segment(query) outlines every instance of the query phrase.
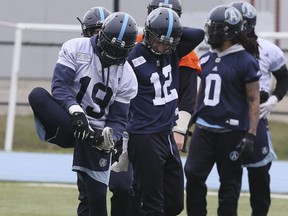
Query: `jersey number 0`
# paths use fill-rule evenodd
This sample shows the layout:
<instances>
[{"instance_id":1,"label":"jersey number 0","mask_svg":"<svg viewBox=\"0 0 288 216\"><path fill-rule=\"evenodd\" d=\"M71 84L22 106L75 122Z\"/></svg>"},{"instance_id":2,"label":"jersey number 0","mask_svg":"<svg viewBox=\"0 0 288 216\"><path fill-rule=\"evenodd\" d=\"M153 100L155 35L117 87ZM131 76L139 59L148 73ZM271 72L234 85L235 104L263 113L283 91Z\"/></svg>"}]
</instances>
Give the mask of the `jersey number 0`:
<instances>
[{"instance_id":1,"label":"jersey number 0","mask_svg":"<svg viewBox=\"0 0 288 216\"><path fill-rule=\"evenodd\" d=\"M208 106L214 106L218 104L220 100L221 82L221 77L217 74L210 74L205 78L206 84L205 91L204 104Z\"/></svg>"}]
</instances>

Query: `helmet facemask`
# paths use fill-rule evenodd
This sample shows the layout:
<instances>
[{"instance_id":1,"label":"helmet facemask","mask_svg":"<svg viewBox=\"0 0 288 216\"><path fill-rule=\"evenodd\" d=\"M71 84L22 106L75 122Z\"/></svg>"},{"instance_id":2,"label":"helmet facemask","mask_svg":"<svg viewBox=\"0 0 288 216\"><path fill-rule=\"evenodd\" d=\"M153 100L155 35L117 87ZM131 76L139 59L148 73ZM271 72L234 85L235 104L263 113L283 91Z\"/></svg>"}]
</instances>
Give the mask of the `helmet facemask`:
<instances>
[{"instance_id":1,"label":"helmet facemask","mask_svg":"<svg viewBox=\"0 0 288 216\"><path fill-rule=\"evenodd\" d=\"M100 31L99 34L98 46L99 46L101 50L100 55L101 60L103 60L106 64L113 65L120 65L124 64L128 56L128 54L134 46L134 44L130 45L125 45L125 41L120 41L116 38L115 37L111 39L102 31Z\"/></svg>"},{"instance_id":2,"label":"helmet facemask","mask_svg":"<svg viewBox=\"0 0 288 216\"><path fill-rule=\"evenodd\" d=\"M172 53L176 48L178 44L180 41L180 35L178 38L168 37L167 37L164 35L159 36L148 29L146 29L144 30L145 40L147 46L154 54L159 55L164 55Z\"/></svg>"},{"instance_id":3,"label":"helmet facemask","mask_svg":"<svg viewBox=\"0 0 288 216\"><path fill-rule=\"evenodd\" d=\"M151 12L148 16L145 23L144 32L144 37L143 41L147 47L151 50L151 52L157 55L166 55L172 53L176 48L179 42L183 31L180 19L176 12L171 9L160 7Z\"/></svg>"},{"instance_id":4,"label":"helmet facemask","mask_svg":"<svg viewBox=\"0 0 288 216\"><path fill-rule=\"evenodd\" d=\"M82 27L82 33L81 35L85 37L91 37L96 34L98 34L101 29L101 26L97 28L98 27L92 27L94 28L90 27L88 27L85 25L80 26Z\"/></svg>"},{"instance_id":5,"label":"helmet facemask","mask_svg":"<svg viewBox=\"0 0 288 216\"><path fill-rule=\"evenodd\" d=\"M134 46L138 30L137 24L133 17L123 12L116 12L109 15L105 20L99 33L99 38L97 43L97 47L99 48L100 57L99 55L100 60L109 65L120 65L124 64L127 58L129 53Z\"/></svg>"},{"instance_id":6,"label":"helmet facemask","mask_svg":"<svg viewBox=\"0 0 288 216\"><path fill-rule=\"evenodd\" d=\"M212 49L216 49L222 47L223 43L227 40L231 40L236 37L239 33L243 31L243 22L242 17L239 11L235 8L227 6L218 6L211 11L209 15L208 21L206 23L204 27L205 33L205 40L210 46L211 44Z\"/></svg>"},{"instance_id":7,"label":"helmet facemask","mask_svg":"<svg viewBox=\"0 0 288 216\"><path fill-rule=\"evenodd\" d=\"M212 24L206 23L204 27L205 33L205 42L210 45L211 45L212 49L216 49L221 47L223 45L224 39L224 34L222 30L223 30L223 25L219 24Z\"/></svg>"}]
</instances>

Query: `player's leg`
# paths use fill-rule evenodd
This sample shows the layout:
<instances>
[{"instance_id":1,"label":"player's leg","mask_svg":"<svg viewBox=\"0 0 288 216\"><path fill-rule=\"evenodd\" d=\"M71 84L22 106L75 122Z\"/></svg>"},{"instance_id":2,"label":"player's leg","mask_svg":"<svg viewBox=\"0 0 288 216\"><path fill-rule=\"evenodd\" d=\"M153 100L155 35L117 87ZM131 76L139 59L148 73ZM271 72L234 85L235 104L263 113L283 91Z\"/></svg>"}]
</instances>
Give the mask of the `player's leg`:
<instances>
[{"instance_id":1,"label":"player's leg","mask_svg":"<svg viewBox=\"0 0 288 216\"><path fill-rule=\"evenodd\" d=\"M173 151L168 158L164 166L164 195L165 199L164 214L166 216L174 216L178 215L183 211L184 207L184 179L182 163L176 143L174 142L173 135L171 135L169 141L171 140L171 150Z\"/></svg>"},{"instance_id":2,"label":"player's leg","mask_svg":"<svg viewBox=\"0 0 288 216\"><path fill-rule=\"evenodd\" d=\"M66 110L60 106L46 90L40 87L37 87L32 90L28 97L30 105L33 111L34 115L36 130L38 135L41 140L55 144L64 148L73 147L75 141L72 132L70 116Z\"/></svg>"},{"instance_id":3,"label":"player's leg","mask_svg":"<svg viewBox=\"0 0 288 216\"><path fill-rule=\"evenodd\" d=\"M140 135L130 134L129 137L128 151L129 159L133 165L134 179L138 190L141 195L141 200L142 204L140 210L141 215L164 215L164 205L163 172L163 166L165 162L165 158L167 154L168 148L164 149L162 144L166 139L162 136L158 134ZM162 156L158 155L158 151L155 150L155 148L162 148Z\"/></svg>"},{"instance_id":4,"label":"player's leg","mask_svg":"<svg viewBox=\"0 0 288 216\"><path fill-rule=\"evenodd\" d=\"M232 132L220 133L217 135L215 152L216 156L216 163L220 181L220 186L218 194L219 202L218 215L222 215L237 216L237 212L238 200L240 195L242 179L242 169L240 160L235 160L234 156L234 151L236 147L244 136L246 132L238 131L230 131Z\"/></svg>"},{"instance_id":5,"label":"player's leg","mask_svg":"<svg viewBox=\"0 0 288 216\"><path fill-rule=\"evenodd\" d=\"M80 216L89 215L89 208L88 201L86 193L86 188L84 182L83 175L86 173L78 172L77 173L77 184L79 195L78 194L78 199L80 202L77 209L77 215Z\"/></svg>"},{"instance_id":6,"label":"player's leg","mask_svg":"<svg viewBox=\"0 0 288 216\"><path fill-rule=\"evenodd\" d=\"M116 172L112 170L110 176L109 185L109 189L112 193L112 196L110 200L111 202L111 216L134 216L131 211L131 203L133 199L133 190L132 186L133 176L132 165L129 163L127 172ZM121 138L121 140L117 142L115 146L117 150L117 153L112 155L112 164L118 160L119 160L119 157L122 153L123 145L123 141Z\"/></svg>"},{"instance_id":7,"label":"player's leg","mask_svg":"<svg viewBox=\"0 0 288 216\"><path fill-rule=\"evenodd\" d=\"M133 193L132 183L133 177L132 165L129 163L127 172L117 172L111 171L109 186L110 191L112 192L111 203L111 216L133 216L131 210L132 212L131 205L132 205Z\"/></svg>"},{"instance_id":8,"label":"player's leg","mask_svg":"<svg viewBox=\"0 0 288 216\"><path fill-rule=\"evenodd\" d=\"M80 202L78 206L77 211L78 216L90 216L94 215L103 216L107 216L106 198L107 190L107 185L97 181L84 172L78 171L77 174L77 183L79 194L78 198Z\"/></svg>"},{"instance_id":9,"label":"player's leg","mask_svg":"<svg viewBox=\"0 0 288 216\"><path fill-rule=\"evenodd\" d=\"M184 168L185 174L187 180L186 185L186 200L187 216L198 216L207 215L207 208L206 210L207 203L206 198L207 192L207 188L206 181L208 176L212 169L215 160L213 143L214 136L212 132L207 131L200 129L196 126L192 135L189 147L188 154Z\"/></svg>"},{"instance_id":10,"label":"player's leg","mask_svg":"<svg viewBox=\"0 0 288 216\"><path fill-rule=\"evenodd\" d=\"M270 179L269 170L271 166L271 162L266 165L261 167L249 168L247 168L248 174L249 185L250 195L250 202L252 210L252 216L266 216L268 213L271 201L270 194Z\"/></svg>"},{"instance_id":11,"label":"player's leg","mask_svg":"<svg viewBox=\"0 0 288 216\"><path fill-rule=\"evenodd\" d=\"M79 198L80 202L78 208L78 212L85 212L89 208L89 216L107 216L107 189L109 181L111 160L111 154L105 153L89 145L89 141L85 140L78 140L75 144L73 159L73 163L72 170L77 172L77 182L79 193Z\"/></svg>"},{"instance_id":12,"label":"player's leg","mask_svg":"<svg viewBox=\"0 0 288 216\"><path fill-rule=\"evenodd\" d=\"M140 192L138 187L137 186L136 181L134 180L135 178L133 177L133 181L132 185L133 191L133 198L131 204L131 208L132 216L140 216L141 214L140 215L141 203L141 192ZM133 175L134 177L134 172Z\"/></svg>"},{"instance_id":13,"label":"player's leg","mask_svg":"<svg viewBox=\"0 0 288 216\"><path fill-rule=\"evenodd\" d=\"M276 159L276 155L273 149L267 120L265 119L261 119L258 124L257 133L255 142L254 157L254 164L251 165L254 167L247 167L248 174L248 178L250 194L250 203L252 210L252 216L258 215L261 216L266 216L268 213L271 201L270 192L270 176L269 172L271 165L272 160Z\"/></svg>"}]
</instances>

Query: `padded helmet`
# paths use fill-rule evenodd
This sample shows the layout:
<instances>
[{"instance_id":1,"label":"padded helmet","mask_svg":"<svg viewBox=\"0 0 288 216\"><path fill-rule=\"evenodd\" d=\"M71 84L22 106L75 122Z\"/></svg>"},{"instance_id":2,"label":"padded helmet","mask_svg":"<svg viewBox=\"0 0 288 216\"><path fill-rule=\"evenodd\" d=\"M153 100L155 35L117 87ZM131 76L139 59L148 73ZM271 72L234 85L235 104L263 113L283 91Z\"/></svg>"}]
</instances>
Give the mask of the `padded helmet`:
<instances>
[{"instance_id":1,"label":"padded helmet","mask_svg":"<svg viewBox=\"0 0 288 216\"><path fill-rule=\"evenodd\" d=\"M82 31L82 35L85 37L90 37L94 35L95 33L95 29L99 29L100 30L104 21L111 13L110 11L103 7L92 7L84 14L83 18L83 22L78 18L79 22L80 20Z\"/></svg>"},{"instance_id":2,"label":"padded helmet","mask_svg":"<svg viewBox=\"0 0 288 216\"><path fill-rule=\"evenodd\" d=\"M151 12L148 16L145 23L144 30L144 42L148 48L150 48L153 53L159 55L165 54L169 54L175 50L178 43L179 43L182 33L182 27L179 16L171 9L163 7L159 7ZM159 43L165 44L166 48L161 53L154 49L154 45Z\"/></svg>"},{"instance_id":3,"label":"padded helmet","mask_svg":"<svg viewBox=\"0 0 288 216\"><path fill-rule=\"evenodd\" d=\"M205 30L205 37L207 43L211 45L220 44L225 40L230 40L234 38L242 31L243 27L243 23L241 14L235 7L223 5L220 5L211 10L208 16L208 18L204 28Z\"/></svg>"},{"instance_id":4,"label":"padded helmet","mask_svg":"<svg viewBox=\"0 0 288 216\"><path fill-rule=\"evenodd\" d=\"M178 15L180 17L182 13L182 8L180 0L150 0L149 5L147 7L148 11L148 15L155 9L159 7L166 7L171 9L175 11Z\"/></svg>"},{"instance_id":5,"label":"padded helmet","mask_svg":"<svg viewBox=\"0 0 288 216\"><path fill-rule=\"evenodd\" d=\"M242 15L243 19L244 30L248 35L251 31L255 29L256 23L257 13L255 8L251 4L246 2L241 2L235 2L231 3L231 7L232 6L238 9Z\"/></svg>"},{"instance_id":6,"label":"padded helmet","mask_svg":"<svg viewBox=\"0 0 288 216\"><path fill-rule=\"evenodd\" d=\"M134 47L138 30L137 24L133 17L126 13L122 12L116 12L109 15L104 22L101 30L99 33L99 37L97 45L100 49L100 58L106 63L110 65L115 64L123 64L128 56L128 54L133 47Z\"/></svg>"}]
</instances>

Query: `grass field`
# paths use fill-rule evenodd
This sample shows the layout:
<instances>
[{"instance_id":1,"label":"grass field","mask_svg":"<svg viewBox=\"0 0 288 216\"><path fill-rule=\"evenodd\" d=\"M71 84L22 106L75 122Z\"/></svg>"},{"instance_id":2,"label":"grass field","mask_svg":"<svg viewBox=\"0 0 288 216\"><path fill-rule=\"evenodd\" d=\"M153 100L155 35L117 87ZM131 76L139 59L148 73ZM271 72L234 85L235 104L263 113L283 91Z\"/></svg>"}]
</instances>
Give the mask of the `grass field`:
<instances>
[{"instance_id":1,"label":"grass field","mask_svg":"<svg viewBox=\"0 0 288 216\"><path fill-rule=\"evenodd\" d=\"M76 185L42 184L12 182L0 182L0 215L3 216L76 216L76 211L78 203L77 197L78 193ZM269 216L286 216L288 211L287 198L283 196L283 198L272 198L272 203ZM242 194L239 201L238 216L250 216L249 198L246 194ZM210 192L207 197L208 207L208 216L213 216L217 215L217 197L216 193ZM108 193L107 202L109 210L110 207L110 200L111 193ZM185 209L179 216L185 216L186 214Z\"/></svg>"},{"instance_id":2,"label":"grass field","mask_svg":"<svg viewBox=\"0 0 288 216\"><path fill-rule=\"evenodd\" d=\"M78 193L75 185L62 185L40 184L13 182L0 182L0 216L76 216L76 210L78 203L77 199ZM54 145L48 144L39 140L35 132L34 123L32 116L16 116L13 151L43 152L60 153L72 153L72 149L63 149ZM282 160L288 160L288 150L287 146L288 134L287 132L288 124L277 122L270 122L270 126L274 147L279 159ZM275 198L273 195L269 216L284 216L288 215L288 202L287 197L275 195ZM239 201L239 216L250 216L249 198L246 194L242 194ZM211 191L207 197L208 203L208 216L213 216L217 215L217 194L212 192ZM0 150L3 150L5 133L6 120L6 116L0 116ZM110 203L109 199L112 194L108 193L107 202L109 208ZM186 215L185 210L179 215L182 216Z\"/></svg>"}]
</instances>

